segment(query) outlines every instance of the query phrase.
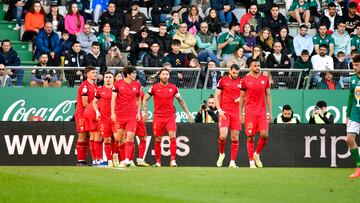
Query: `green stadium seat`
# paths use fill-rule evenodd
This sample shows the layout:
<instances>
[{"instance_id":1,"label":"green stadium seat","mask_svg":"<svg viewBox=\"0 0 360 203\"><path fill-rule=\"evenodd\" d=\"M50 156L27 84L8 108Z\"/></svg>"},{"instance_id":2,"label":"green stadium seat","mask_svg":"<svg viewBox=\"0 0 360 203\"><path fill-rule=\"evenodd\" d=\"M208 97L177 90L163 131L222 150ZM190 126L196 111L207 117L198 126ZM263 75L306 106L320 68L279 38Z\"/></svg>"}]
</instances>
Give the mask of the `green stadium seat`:
<instances>
[{"instance_id":1,"label":"green stadium seat","mask_svg":"<svg viewBox=\"0 0 360 203\"><path fill-rule=\"evenodd\" d=\"M17 52L22 62L23 61L32 61L33 59L33 53L30 51L26 51L21 50L17 51Z\"/></svg>"}]
</instances>

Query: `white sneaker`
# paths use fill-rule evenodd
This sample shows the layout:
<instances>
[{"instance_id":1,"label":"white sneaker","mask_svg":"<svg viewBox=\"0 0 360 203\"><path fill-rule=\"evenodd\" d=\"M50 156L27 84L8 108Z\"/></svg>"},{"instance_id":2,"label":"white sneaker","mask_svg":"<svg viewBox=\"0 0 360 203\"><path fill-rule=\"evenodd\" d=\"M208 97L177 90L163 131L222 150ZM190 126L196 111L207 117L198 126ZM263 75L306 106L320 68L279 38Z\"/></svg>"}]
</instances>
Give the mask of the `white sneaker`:
<instances>
[{"instance_id":1,"label":"white sneaker","mask_svg":"<svg viewBox=\"0 0 360 203\"><path fill-rule=\"evenodd\" d=\"M174 160L173 159L170 163L170 167L177 167L176 161Z\"/></svg>"},{"instance_id":2,"label":"white sneaker","mask_svg":"<svg viewBox=\"0 0 360 203\"><path fill-rule=\"evenodd\" d=\"M254 160L252 160L249 162L250 168L257 168Z\"/></svg>"},{"instance_id":3,"label":"white sneaker","mask_svg":"<svg viewBox=\"0 0 360 203\"><path fill-rule=\"evenodd\" d=\"M127 157L123 162L122 160L123 164L127 167L130 167L131 165L131 163L129 159Z\"/></svg>"},{"instance_id":4,"label":"white sneaker","mask_svg":"<svg viewBox=\"0 0 360 203\"><path fill-rule=\"evenodd\" d=\"M92 166L95 167L97 166L97 161L95 160L92 161Z\"/></svg>"},{"instance_id":5,"label":"white sneaker","mask_svg":"<svg viewBox=\"0 0 360 203\"><path fill-rule=\"evenodd\" d=\"M263 166L263 165L260 159L259 154L258 155L255 151L254 155L254 159L255 163L258 168L262 168Z\"/></svg>"},{"instance_id":6,"label":"white sneaker","mask_svg":"<svg viewBox=\"0 0 360 203\"><path fill-rule=\"evenodd\" d=\"M20 27L17 23L16 26L12 29L15 31L17 31L21 29L21 25Z\"/></svg>"},{"instance_id":7,"label":"white sneaker","mask_svg":"<svg viewBox=\"0 0 360 203\"><path fill-rule=\"evenodd\" d=\"M219 154L219 158L218 156L217 165L216 163L217 167L222 167L224 158L225 158L225 153L221 154L220 152Z\"/></svg>"},{"instance_id":8,"label":"white sneaker","mask_svg":"<svg viewBox=\"0 0 360 203\"><path fill-rule=\"evenodd\" d=\"M231 159L229 166L229 168L238 168L238 167L233 159L232 161Z\"/></svg>"},{"instance_id":9,"label":"white sneaker","mask_svg":"<svg viewBox=\"0 0 360 203\"><path fill-rule=\"evenodd\" d=\"M114 167L114 164L112 160L108 160L108 167Z\"/></svg>"},{"instance_id":10,"label":"white sneaker","mask_svg":"<svg viewBox=\"0 0 360 203\"><path fill-rule=\"evenodd\" d=\"M123 162L125 161L121 161L118 165L117 167L122 168L124 168L128 166Z\"/></svg>"},{"instance_id":11,"label":"white sneaker","mask_svg":"<svg viewBox=\"0 0 360 203\"><path fill-rule=\"evenodd\" d=\"M117 167L120 163L119 164L118 154L113 154L113 161L114 167Z\"/></svg>"},{"instance_id":12,"label":"white sneaker","mask_svg":"<svg viewBox=\"0 0 360 203\"><path fill-rule=\"evenodd\" d=\"M142 167L149 167L150 165L146 163L143 159L139 159L138 157L137 162L137 166Z\"/></svg>"},{"instance_id":13,"label":"white sneaker","mask_svg":"<svg viewBox=\"0 0 360 203\"><path fill-rule=\"evenodd\" d=\"M129 161L131 167L136 167L136 166L133 160Z\"/></svg>"},{"instance_id":14,"label":"white sneaker","mask_svg":"<svg viewBox=\"0 0 360 203\"><path fill-rule=\"evenodd\" d=\"M158 162L157 162L152 166L155 167L161 167L161 164Z\"/></svg>"}]
</instances>

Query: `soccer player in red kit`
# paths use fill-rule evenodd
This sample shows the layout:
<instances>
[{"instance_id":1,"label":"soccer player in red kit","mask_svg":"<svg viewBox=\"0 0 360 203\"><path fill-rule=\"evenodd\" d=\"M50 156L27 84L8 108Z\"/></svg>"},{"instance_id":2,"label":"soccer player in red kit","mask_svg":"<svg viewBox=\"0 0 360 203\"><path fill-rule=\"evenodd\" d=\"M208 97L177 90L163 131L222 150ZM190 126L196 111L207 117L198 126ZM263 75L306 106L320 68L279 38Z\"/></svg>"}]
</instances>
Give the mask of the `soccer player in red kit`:
<instances>
[{"instance_id":1,"label":"soccer player in red kit","mask_svg":"<svg viewBox=\"0 0 360 203\"><path fill-rule=\"evenodd\" d=\"M241 80L241 87L240 100L239 105L241 114L245 103L245 127L247 138L247 145L248 155L250 163L250 168L263 167L263 165L260 159L260 154L267 142L268 136L268 122L266 112L266 105L269 112L269 122L273 121L272 120L272 104L270 92L270 84L269 79L265 76L261 74L260 69L260 62L256 59L252 59L249 64L250 66L250 73ZM254 153L254 137L257 132L261 133L260 134L260 138L257 144L256 150ZM242 117L242 114L239 115Z\"/></svg>"},{"instance_id":2,"label":"soccer player in red kit","mask_svg":"<svg viewBox=\"0 0 360 203\"><path fill-rule=\"evenodd\" d=\"M229 167L236 168L237 166L235 162L238 151L239 141L239 132L241 129L241 124L239 112L239 107L238 100L240 93L240 84L239 71L240 69L238 65L235 64L230 67L229 75L224 77L219 80L215 94L215 105L218 110L219 120L219 136L218 140L219 150L219 156L217 162L217 167L221 167L223 165L223 161L225 157L224 151L229 128L230 128L231 142L231 159Z\"/></svg>"},{"instance_id":3,"label":"soccer player in red kit","mask_svg":"<svg viewBox=\"0 0 360 203\"><path fill-rule=\"evenodd\" d=\"M106 72L104 75L104 86L98 88L95 94L95 97L92 103L96 113L96 118L99 122L99 128L100 134L104 141L97 141L95 145L101 145L101 147L104 142L104 149L106 157L108 161L107 165L110 167L114 166L112 151L111 140L112 135L116 132L114 123L111 119L111 101L113 89L114 79L114 75L110 72ZM101 152L99 147L96 147L96 153L98 157L100 152L102 155L102 146L101 148Z\"/></svg>"},{"instance_id":4,"label":"soccer player in red kit","mask_svg":"<svg viewBox=\"0 0 360 203\"><path fill-rule=\"evenodd\" d=\"M93 67L86 67L84 71L84 75L86 76L87 80L85 81L79 86L77 96L77 102L75 112L75 118L78 135L78 138L76 146L77 154L78 166L85 166L89 164L86 161L89 142L87 132L89 132L89 125L84 115L84 111L87 106L91 103L94 98L96 87L95 81L97 76L96 69Z\"/></svg>"},{"instance_id":5,"label":"soccer player in red kit","mask_svg":"<svg viewBox=\"0 0 360 203\"><path fill-rule=\"evenodd\" d=\"M118 165L121 167L130 166L130 157L131 157L134 145L134 138L136 130L137 122L141 118L140 114L141 104L140 98L141 84L136 81L136 67L126 67L122 70L125 78L116 82L113 88L112 98L111 103L111 119L115 122L117 133L115 139L119 146L119 151L123 161ZM125 154L123 153L125 150Z\"/></svg>"},{"instance_id":6,"label":"soccer player in red kit","mask_svg":"<svg viewBox=\"0 0 360 203\"><path fill-rule=\"evenodd\" d=\"M175 167L177 166L176 161L176 152L177 148L176 139L176 130L177 128L175 120L175 115L174 98L176 98L182 108L186 113L191 123L193 121L192 117L184 101L181 96L177 87L173 84L169 82L170 73L168 69L160 69L159 74L160 82L153 85L148 91L143 100L144 113L144 120L146 121L148 117L147 111L148 113L147 103L151 96L154 96L154 112L153 127L153 131L155 138L155 152L156 162L154 166L161 167L161 147L162 137L166 130L168 133L170 140L170 152L171 156L170 160L170 166Z\"/></svg>"}]
</instances>

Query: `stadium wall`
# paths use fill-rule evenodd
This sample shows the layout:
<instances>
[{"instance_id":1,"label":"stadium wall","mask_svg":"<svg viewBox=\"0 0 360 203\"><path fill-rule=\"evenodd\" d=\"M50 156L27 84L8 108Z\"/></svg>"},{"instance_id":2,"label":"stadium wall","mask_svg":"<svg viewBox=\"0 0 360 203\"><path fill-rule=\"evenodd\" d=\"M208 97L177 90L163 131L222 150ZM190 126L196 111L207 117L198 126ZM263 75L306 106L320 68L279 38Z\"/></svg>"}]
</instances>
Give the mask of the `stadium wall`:
<instances>
[{"instance_id":1,"label":"stadium wall","mask_svg":"<svg viewBox=\"0 0 360 203\"><path fill-rule=\"evenodd\" d=\"M45 121L66 121L70 120L74 112L76 99L76 93L77 89L61 88L22 88L18 89L14 88L0 88L0 95L1 100L0 111L0 119L3 121L28 121L31 115L39 115L43 117ZM284 104L288 104L292 106L295 114L302 123L307 123L312 109L318 100L323 100L327 101L329 111L335 115L335 123L345 123L346 110L348 91L344 90L336 90L332 91L328 90L272 90L273 108L273 113L274 119L279 114ZM214 90L205 90L183 89L180 91L194 117L199 110L202 101L207 99L210 94L214 94ZM180 111L181 109L175 101L177 110L177 121L180 122L185 119L185 112ZM150 100L149 108L150 120L152 119L152 100Z\"/></svg>"},{"instance_id":2,"label":"stadium wall","mask_svg":"<svg viewBox=\"0 0 360 203\"><path fill-rule=\"evenodd\" d=\"M355 167L345 142L345 132L346 126L342 124L326 125L282 125L270 124L270 130L269 141L263 152L262 159L265 166L270 167ZM76 133L75 123L71 122L0 122L0 165L75 165L76 161L75 147L77 138ZM215 166L218 154L217 138L218 134L218 128L216 124L196 124L180 123L178 126L178 132L177 141L178 145L177 156L177 161L180 166ZM248 166L248 162L246 148L246 138L242 130L240 137L240 143L237 163L241 166ZM151 127L151 123L147 123L148 135L147 139L148 143L145 154L147 163L155 163L153 147L153 140ZM162 147L163 163L164 167L169 164L169 140L167 136L163 139ZM229 163L230 144L226 148L226 152L225 165Z\"/></svg>"}]
</instances>

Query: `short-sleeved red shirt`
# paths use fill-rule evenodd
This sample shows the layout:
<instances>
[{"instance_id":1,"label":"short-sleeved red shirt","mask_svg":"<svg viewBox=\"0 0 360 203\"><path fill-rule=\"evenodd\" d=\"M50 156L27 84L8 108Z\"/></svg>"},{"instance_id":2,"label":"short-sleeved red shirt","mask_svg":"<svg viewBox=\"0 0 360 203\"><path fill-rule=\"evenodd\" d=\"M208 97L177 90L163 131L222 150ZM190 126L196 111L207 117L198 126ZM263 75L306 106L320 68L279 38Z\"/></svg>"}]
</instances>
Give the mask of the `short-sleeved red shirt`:
<instances>
[{"instance_id":1,"label":"short-sleeved red shirt","mask_svg":"<svg viewBox=\"0 0 360 203\"><path fill-rule=\"evenodd\" d=\"M84 112L85 108L82 103L82 96L87 96L88 98L88 102L89 104L93 101L95 94L96 89L98 88L96 84L92 84L86 80L79 86L77 96L77 101L75 113L77 114L81 114Z\"/></svg>"},{"instance_id":2,"label":"short-sleeved red shirt","mask_svg":"<svg viewBox=\"0 0 360 203\"><path fill-rule=\"evenodd\" d=\"M245 115L248 116L259 116L266 115L266 111L265 96L266 89L270 88L270 86L269 79L265 76L261 75L260 74L258 78L256 78L250 75L246 75L241 81L241 90L246 92L245 111Z\"/></svg>"},{"instance_id":3,"label":"short-sleeved red shirt","mask_svg":"<svg viewBox=\"0 0 360 203\"><path fill-rule=\"evenodd\" d=\"M159 83L155 83L148 91L150 95L154 96L154 119L168 119L172 117L175 117L175 113L174 98L176 97L180 97L180 94L178 89L174 84L170 83L166 84L168 85L163 85Z\"/></svg>"},{"instance_id":4,"label":"short-sleeved red shirt","mask_svg":"<svg viewBox=\"0 0 360 203\"><path fill-rule=\"evenodd\" d=\"M137 110L136 103L137 97L140 97L141 84L139 82L133 81L129 84L127 84L124 80L120 80L115 83L115 84L112 91L117 93L116 101L116 105L115 109L117 118L120 122L121 121L136 119Z\"/></svg>"},{"instance_id":5,"label":"short-sleeved red shirt","mask_svg":"<svg viewBox=\"0 0 360 203\"><path fill-rule=\"evenodd\" d=\"M234 79L230 78L230 76L225 76L219 80L217 87L217 89L221 90L220 103L220 108L225 112L229 114L235 114L233 113L239 114L239 103L234 101L240 96L240 78Z\"/></svg>"},{"instance_id":6,"label":"short-sleeved red shirt","mask_svg":"<svg viewBox=\"0 0 360 203\"><path fill-rule=\"evenodd\" d=\"M111 103L113 88L108 88L104 86L98 88L95 94L95 98L99 99L98 106L100 112L102 122L111 122Z\"/></svg>"}]
</instances>

